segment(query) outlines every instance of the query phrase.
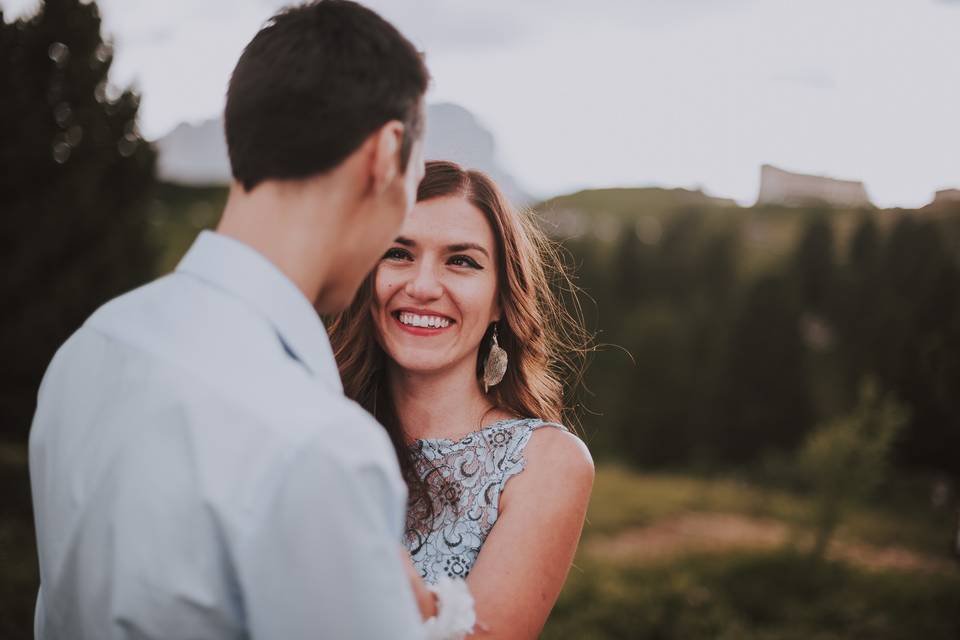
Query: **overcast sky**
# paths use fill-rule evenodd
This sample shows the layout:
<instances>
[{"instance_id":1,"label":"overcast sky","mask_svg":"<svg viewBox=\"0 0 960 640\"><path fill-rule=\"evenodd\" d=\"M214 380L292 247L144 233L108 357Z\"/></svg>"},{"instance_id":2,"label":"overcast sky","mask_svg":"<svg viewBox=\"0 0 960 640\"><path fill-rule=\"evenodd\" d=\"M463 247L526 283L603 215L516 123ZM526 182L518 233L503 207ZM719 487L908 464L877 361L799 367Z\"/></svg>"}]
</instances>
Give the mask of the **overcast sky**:
<instances>
[{"instance_id":1,"label":"overcast sky","mask_svg":"<svg viewBox=\"0 0 960 640\"><path fill-rule=\"evenodd\" d=\"M534 194L547 196L587 187L651 185L701 187L748 205L755 200L761 163L771 163L790 170L863 180L873 201L882 206L919 206L929 201L935 189L960 186L960 0L482 0L372 0L366 3L392 21L424 51L434 80L427 99L456 102L472 111L496 136L501 163ZM182 121L200 121L220 114L228 76L243 46L283 2L276 0L100 0L105 29L116 45L111 80L118 85L134 84L142 91L141 128L149 138L159 137ZM8 20L36 6L36 0L0 0Z\"/></svg>"}]
</instances>

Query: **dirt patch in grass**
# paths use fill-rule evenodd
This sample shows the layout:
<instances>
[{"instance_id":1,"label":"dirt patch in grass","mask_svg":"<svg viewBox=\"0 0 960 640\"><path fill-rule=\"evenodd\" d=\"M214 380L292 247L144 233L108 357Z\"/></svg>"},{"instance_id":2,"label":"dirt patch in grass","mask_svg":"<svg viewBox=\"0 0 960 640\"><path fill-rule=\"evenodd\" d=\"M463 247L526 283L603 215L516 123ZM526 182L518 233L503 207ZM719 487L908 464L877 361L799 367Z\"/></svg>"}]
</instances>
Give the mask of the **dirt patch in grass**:
<instances>
[{"instance_id":1,"label":"dirt patch in grass","mask_svg":"<svg viewBox=\"0 0 960 640\"><path fill-rule=\"evenodd\" d=\"M689 512L677 516L661 519L648 526L630 528L614 535L592 537L584 548L587 553L600 559L619 561L628 560L643 563L657 562L695 553L709 553L740 549L772 549L791 544L808 549L811 539L809 532L799 532L780 521L729 513L703 512ZM846 561L865 568L881 570L897 570L960 574L960 568L954 560L893 546L878 546L838 539L832 543L828 554L831 559Z\"/></svg>"}]
</instances>

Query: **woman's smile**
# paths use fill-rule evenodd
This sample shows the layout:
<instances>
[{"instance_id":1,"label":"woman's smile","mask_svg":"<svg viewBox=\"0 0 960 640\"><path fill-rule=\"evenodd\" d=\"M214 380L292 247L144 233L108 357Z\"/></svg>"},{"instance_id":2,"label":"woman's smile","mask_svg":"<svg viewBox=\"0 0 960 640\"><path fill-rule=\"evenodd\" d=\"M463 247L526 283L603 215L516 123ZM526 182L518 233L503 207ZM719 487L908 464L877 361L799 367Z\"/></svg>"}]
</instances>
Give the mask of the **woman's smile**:
<instances>
[{"instance_id":1,"label":"woman's smile","mask_svg":"<svg viewBox=\"0 0 960 640\"><path fill-rule=\"evenodd\" d=\"M435 336L448 331L456 322L445 315L425 311L401 309L391 313L392 317L396 320L396 324L403 330L413 335L420 336Z\"/></svg>"}]
</instances>

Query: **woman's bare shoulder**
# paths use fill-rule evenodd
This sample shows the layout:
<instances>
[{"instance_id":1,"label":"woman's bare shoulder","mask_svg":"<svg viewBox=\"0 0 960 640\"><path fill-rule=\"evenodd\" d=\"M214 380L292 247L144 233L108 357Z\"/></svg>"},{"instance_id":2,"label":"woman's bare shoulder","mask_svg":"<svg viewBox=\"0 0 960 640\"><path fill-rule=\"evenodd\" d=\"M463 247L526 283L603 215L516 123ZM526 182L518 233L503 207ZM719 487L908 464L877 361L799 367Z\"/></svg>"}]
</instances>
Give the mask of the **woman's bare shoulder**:
<instances>
[{"instance_id":1,"label":"woman's bare shoulder","mask_svg":"<svg viewBox=\"0 0 960 640\"><path fill-rule=\"evenodd\" d=\"M535 429L525 450L529 470L562 477L566 480L587 479L592 483L594 472L594 463L588 448L581 438L567 428L551 427L549 422L544 427Z\"/></svg>"},{"instance_id":2,"label":"woman's bare shoulder","mask_svg":"<svg viewBox=\"0 0 960 640\"><path fill-rule=\"evenodd\" d=\"M524 502L533 499L542 505L546 502L579 502L588 498L594 479L594 463L586 444L577 436L568 430L553 426L545 425L533 430L523 452L524 470L508 482L501 500L501 506L506 509L509 503Z\"/></svg>"}]
</instances>

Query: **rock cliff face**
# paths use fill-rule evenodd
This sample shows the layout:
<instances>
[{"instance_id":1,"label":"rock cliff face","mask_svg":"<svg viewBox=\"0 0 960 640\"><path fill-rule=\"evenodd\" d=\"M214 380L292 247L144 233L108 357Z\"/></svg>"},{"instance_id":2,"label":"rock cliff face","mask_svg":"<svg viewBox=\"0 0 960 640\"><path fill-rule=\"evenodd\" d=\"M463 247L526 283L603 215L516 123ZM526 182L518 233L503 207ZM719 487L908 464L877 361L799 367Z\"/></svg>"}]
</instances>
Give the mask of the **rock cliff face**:
<instances>
[{"instance_id":1,"label":"rock cliff face","mask_svg":"<svg viewBox=\"0 0 960 640\"><path fill-rule=\"evenodd\" d=\"M960 189L952 188L954 189L945 189L936 191L934 198L931 204L936 205L956 204L960 204Z\"/></svg>"},{"instance_id":2,"label":"rock cliff face","mask_svg":"<svg viewBox=\"0 0 960 640\"><path fill-rule=\"evenodd\" d=\"M230 168L224 136L222 119L212 119L196 125L186 123L182 123L164 137L156 141L158 153L157 167L158 177L165 182L197 186L217 185L228 184L231 178Z\"/></svg>"},{"instance_id":3,"label":"rock cliff face","mask_svg":"<svg viewBox=\"0 0 960 640\"><path fill-rule=\"evenodd\" d=\"M842 180L819 176L799 174L786 171L770 165L762 165L761 170L761 181L757 204L775 204L791 206L818 205L816 204L840 207L872 206L863 183L858 181Z\"/></svg>"},{"instance_id":4,"label":"rock cliff face","mask_svg":"<svg viewBox=\"0 0 960 640\"><path fill-rule=\"evenodd\" d=\"M455 104L435 104L428 107L425 155L426 159L443 159L455 161L469 168L481 170L491 175L513 204L520 206L530 204L533 199L498 163L495 152L495 140L493 134L481 125L471 112ZM158 175L162 181L200 186L228 184L231 176L221 119L212 119L197 125L182 123L156 143L158 150Z\"/></svg>"}]
</instances>

